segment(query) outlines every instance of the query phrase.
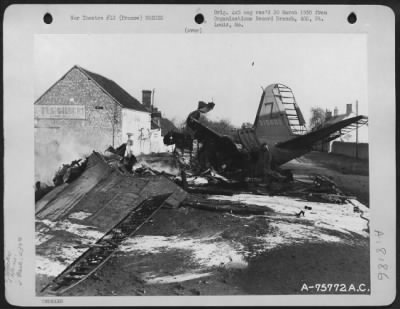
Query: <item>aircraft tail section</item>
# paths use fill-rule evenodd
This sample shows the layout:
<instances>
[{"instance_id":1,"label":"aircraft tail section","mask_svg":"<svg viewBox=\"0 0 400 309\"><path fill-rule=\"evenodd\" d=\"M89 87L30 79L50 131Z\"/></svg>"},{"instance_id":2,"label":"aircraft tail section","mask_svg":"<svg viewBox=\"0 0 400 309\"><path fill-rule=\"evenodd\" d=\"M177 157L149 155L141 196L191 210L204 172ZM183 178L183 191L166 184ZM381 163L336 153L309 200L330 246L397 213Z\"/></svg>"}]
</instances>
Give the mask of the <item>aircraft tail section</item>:
<instances>
[{"instance_id":1,"label":"aircraft tail section","mask_svg":"<svg viewBox=\"0 0 400 309\"><path fill-rule=\"evenodd\" d=\"M328 142L341 136L346 134L360 126L365 125L368 121L368 117L361 115L359 116L351 117L325 126L317 130L309 132L309 133L277 144L276 146L283 149L292 149L311 148L315 143L320 142Z\"/></svg>"},{"instance_id":2,"label":"aircraft tail section","mask_svg":"<svg viewBox=\"0 0 400 309\"><path fill-rule=\"evenodd\" d=\"M273 84L265 88L263 92L259 106L254 124L254 127L257 135L262 142L267 142L271 144L274 144L280 141L295 137L296 136L306 134L305 121L300 109L297 104L295 98L291 89L283 84Z\"/></svg>"}]
</instances>

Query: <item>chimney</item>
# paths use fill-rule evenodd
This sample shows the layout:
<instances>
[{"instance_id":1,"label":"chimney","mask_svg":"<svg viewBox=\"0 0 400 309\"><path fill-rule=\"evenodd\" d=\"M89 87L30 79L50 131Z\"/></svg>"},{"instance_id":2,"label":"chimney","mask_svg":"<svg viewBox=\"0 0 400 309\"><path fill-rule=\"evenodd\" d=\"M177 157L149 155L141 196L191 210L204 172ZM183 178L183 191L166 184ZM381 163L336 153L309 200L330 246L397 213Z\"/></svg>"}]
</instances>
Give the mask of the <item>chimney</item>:
<instances>
[{"instance_id":1,"label":"chimney","mask_svg":"<svg viewBox=\"0 0 400 309\"><path fill-rule=\"evenodd\" d=\"M151 106L151 99L152 91L150 90L142 90L142 104L149 108L150 110Z\"/></svg>"},{"instance_id":2,"label":"chimney","mask_svg":"<svg viewBox=\"0 0 400 309\"><path fill-rule=\"evenodd\" d=\"M352 114L352 104L350 103L351 104L347 104L346 107L346 113L348 116L351 112Z\"/></svg>"},{"instance_id":3,"label":"chimney","mask_svg":"<svg viewBox=\"0 0 400 309\"><path fill-rule=\"evenodd\" d=\"M332 118L332 111L328 110L326 110L325 117L326 120L328 120Z\"/></svg>"},{"instance_id":4,"label":"chimney","mask_svg":"<svg viewBox=\"0 0 400 309\"><path fill-rule=\"evenodd\" d=\"M338 109L336 106L334 109L334 116L337 116L338 114Z\"/></svg>"}]
</instances>

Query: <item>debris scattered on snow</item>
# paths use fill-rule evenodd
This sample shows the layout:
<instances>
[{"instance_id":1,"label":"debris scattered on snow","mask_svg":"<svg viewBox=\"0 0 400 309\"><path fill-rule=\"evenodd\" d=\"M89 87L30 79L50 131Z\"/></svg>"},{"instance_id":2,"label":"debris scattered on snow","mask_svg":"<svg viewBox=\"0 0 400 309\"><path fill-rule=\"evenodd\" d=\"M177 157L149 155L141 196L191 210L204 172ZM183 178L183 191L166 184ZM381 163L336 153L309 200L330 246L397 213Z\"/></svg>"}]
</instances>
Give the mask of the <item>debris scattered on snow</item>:
<instances>
[{"instance_id":1,"label":"debris scattered on snow","mask_svg":"<svg viewBox=\"0 0 400 309\"><path fill-rule=\"evenodd\" d=\"M368 237L368 231L366 231L367 226L366 221L362 219L358 213L354 213L353 204L349 203L343 204L336 204L312 202L308 202L313 211L306 211L305 216L301 218L317 226L347 234L354 233L364 237ZM278 215L287 216L292 216L299 213L304 207L304 201L287 197L243 194L228 196L217 195L208 197L211 199L221 200L238 201L247 204L265 206L275 211ZM362 210L365 217L369 219L369 208L358 202L358 207Z\"/></svg>"},{"instance_id":2,"label":"debris scattered on snow","mask_svg":"<svg viewBox=\"0 0 400 309\"><path fill-rule=\"evenodd\" d=\"M167 250L176 249L191 251L193 261L204 267L215 267L223 265L228 268L243 268L247 267L247 263L239 252L242 251L242 246L236 242L233 246L219 237L195 238L183 238L176 236L167 237L161 236L136 236L125 241L119 248L119 250L126 253L141 252L145 253L149 252L154 253L160 253Z\"/></svg>"},{"instance_id":3,"label":"debris scattered on snow","mask_svg":"<svg viewBox=\"0 0 400 309\"><path fill-rule=\"evenodd\" d=\"M73 223L68 220L58 221L56 222L45 219L43 220L37 220L37 222L41 222L53 231L63 231L68 232L74 234L79 237L80 237L90 243L94 240L97 240L105 234L99 231L98 231L92 227L87 226Z\"/></svg>"},{"instance_id":4,"label":"debris scattered on snow","mask_svg":"<svg viewBox=\"0 0 400 309\"><path fill-rule=\"evenodd\" d=\"M75 261L83 252L87 250L87 248L82 248L78 249L71 246L59 246L52 250L52 254L48 256L36 255L36 273L44 275L51 277L59 275L67 266Z\"/></svg>"},{"instance_id":5,"label":"debris scattered on snow","mask_svg":"<svg viewBox=\"0 0 400 309\"><path fill-rule=\"evenodd\" d=\"M83 220L93 214L91 213L84 212L82 211L78 211L80 212L75 212L70 214L68 217L68 218L72 219Z\"/></svg>"},{"instance_id":6,"label":"debris scattered on snow","mask_svg":"<svg viewBox=\"0 0 400 309\"><path fill-rule=\"evenodd\" d=\"M68 263L62 263L49 258L38 255L36 257L36 274L47 275L45 276L54 277L56 276L60 273L68 266Z\"/></svg>"},{"instance_id":7,"label":"debris scattered on snow","mask_svg":"<svg viewBox=\"0 0 400 309\"><path fill-rule=\"evenodd\" d=\"M212 272L208 272L204 273L187 273L168 276L157 277L157 275L152 273L144 273L142 277L148 284L163 284L179 282L187 281L200 278L206 277L212 275Z\"/></svg>"}]
</instances>

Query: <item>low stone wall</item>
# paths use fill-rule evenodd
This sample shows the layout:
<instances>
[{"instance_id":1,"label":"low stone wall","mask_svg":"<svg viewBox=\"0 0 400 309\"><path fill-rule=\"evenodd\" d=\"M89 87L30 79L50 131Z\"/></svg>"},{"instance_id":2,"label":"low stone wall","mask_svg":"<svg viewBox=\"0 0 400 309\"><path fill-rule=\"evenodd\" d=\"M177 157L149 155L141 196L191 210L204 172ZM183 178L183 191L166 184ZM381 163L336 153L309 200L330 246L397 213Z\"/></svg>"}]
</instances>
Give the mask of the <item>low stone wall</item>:
<instances>
[{"instance_id":1,"label":"low stone wall","mask_svg":"<svg viewBox=\"0 0 400 309\"><path fill-rule=\"evenodd\" d=\"M335 141L332 143L332 147L331 152L335 154L340 154L352 157L356 157L356 143L352 142L341 142ZM363 159L367 159L369 158L368 143L358 143L358 158Z\"/></svg>"}]
</instances>

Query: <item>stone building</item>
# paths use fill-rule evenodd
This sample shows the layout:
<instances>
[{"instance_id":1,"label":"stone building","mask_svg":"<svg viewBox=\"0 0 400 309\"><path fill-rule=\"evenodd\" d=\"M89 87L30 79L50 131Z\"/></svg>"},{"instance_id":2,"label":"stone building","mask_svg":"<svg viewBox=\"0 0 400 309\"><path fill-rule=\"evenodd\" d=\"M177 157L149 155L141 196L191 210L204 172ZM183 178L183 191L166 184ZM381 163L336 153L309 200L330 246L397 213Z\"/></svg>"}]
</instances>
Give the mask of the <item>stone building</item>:
<instances>
[{"instance_id":1,"label":"stone building","mask_svg":"<svg viewBox=\"0 0 400 309\"><path fill-rule=\"evenodd\" d=\"M34 102L35 123L35 157L42 157L46 160L57 159L58 163L78 158L90 153L94 150L102 152L110 145L117 146L126 141L127 133L131 133L134 141L134 152L138 154L151 152L152 119L151 104L151 91L143 91L143 104L133 97L113 81L95 73L89 71L79 66L74 66ZM155 143L159 144L160 136Z\"/></svg>"},{"instance_id":2,"label":"stone building","mask_svg":"<svg viewBox=\"0 0 400 309\"><path fill-rule=\"evenodd\" d=\"M326 152L330 152L359 158L364 159L368 159L368 126L364 124L365 125L359 125L357 131L353 130L348 133L337 137L339 138L323 143L319 143L314 146L314 150ZM325 120L323 124L324 126L333 124L348 118L358 116L353 110L353 106L350 102L350 104L346 104L346 112L339 115L339 109L335 106L333 116L331 110L326 110L325 115ZM356 134L358 134L357 139Z\"/></svg>"}]
</instances>

